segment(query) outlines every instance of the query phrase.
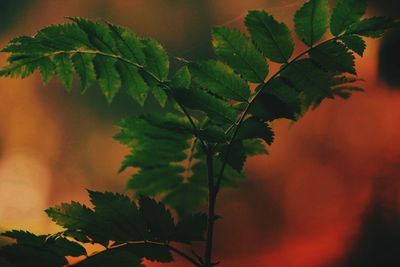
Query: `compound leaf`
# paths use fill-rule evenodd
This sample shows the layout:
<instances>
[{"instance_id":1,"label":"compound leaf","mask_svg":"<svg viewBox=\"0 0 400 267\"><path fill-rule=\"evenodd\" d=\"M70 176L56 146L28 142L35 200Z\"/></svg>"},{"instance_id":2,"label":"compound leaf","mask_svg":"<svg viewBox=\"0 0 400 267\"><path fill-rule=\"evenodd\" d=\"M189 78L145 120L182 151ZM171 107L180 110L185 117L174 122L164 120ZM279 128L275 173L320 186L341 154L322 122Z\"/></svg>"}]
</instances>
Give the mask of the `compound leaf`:
<instances>
[{"instance_id":1,"label":"compound leaf","mask_svg":"<svg viewBox=\"0 0 400 267\"><path fill-rule=\"evenodd\" d=\"M169 71L169 61L168 56L164 49L159 43L152 39L143 39L142 42L144 46L144 53L146 57L145 69L152 73L155 77L161 81L163 81L167 78Z\"/></svg>"},{"instance_id":2,"label":"compound leaf","mask_svg":"<svg viewBox=\"0 0 400 267\"><path fill-rule=\"evenodd\" d=\"M68 92L69 91L70 91L72 86L74 70L74 66L72 61L69 55L65 53L61 53L55 56L54 55L53 61L56 67L56 72L58 76L63 83Z\"/></svg>"},{"instance_id":3,"label":"compound leaf","mask_svg":"<svg viewBox=\"0 0 400 267\"><path fill-rule=\"evenodd\" d=\"M366 48L366 44L362 37L355 35L346 35L340 38L340 39L348 48L356 53L362 57Z\"/></svg>"},{"instance_id":4,"label":"compound leaf","mask_svg":"<svg viewBox=\"0 0 400 267\"><path fill-rule=\"evenodd\" d=\"M97 55L94 59L94 64L96 71L100 87L108 102L111 103L114 97L118 91L121 86L121 80L118 72L115 67L116 60L102 55Z\"/></svg>"}]
</instances>

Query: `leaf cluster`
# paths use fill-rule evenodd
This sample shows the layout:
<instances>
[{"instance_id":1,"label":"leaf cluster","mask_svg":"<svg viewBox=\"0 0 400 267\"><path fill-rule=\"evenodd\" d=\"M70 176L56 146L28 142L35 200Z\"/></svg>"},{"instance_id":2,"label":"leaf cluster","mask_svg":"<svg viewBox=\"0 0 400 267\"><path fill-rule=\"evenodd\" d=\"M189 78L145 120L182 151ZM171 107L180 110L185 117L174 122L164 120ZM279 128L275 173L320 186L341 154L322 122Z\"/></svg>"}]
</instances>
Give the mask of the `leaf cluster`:
<instances>
[{"instance_id":1,"label":"leaf cluster","mask_svg":"<svg viewBox=\"0 0 400 267\"><path fill-rule=\"evenodd\" d=\"M169 56L160 44L151 39L139 37L129 29L109 23L99 23L81 18L68 18L70 23L49 26L40 30L34 37L22 36L11 40L2 51L9 53L8 64L0 70L0 76L24 78L39 70L45 83L57 75L69 92L73 86L74 73L79 76L83 93L96 82L107 100L111 102L122 86L137 103L144 105L149 93L164 107L169 104L169 112L147 114L121 120L116 126L121 130L114 138L131 150L122 163L120 171L130 168L136 169L128 183L128 188L134 191L139 205L124 195L89 191L94 210L75 202L58 206L47 210L48 215L67 230L57 236L38 236L25 232L8 232L4 235L17 239L17 244L1 249L2 255L21 266L27 266L26 257L15 257L39 251L55 266L65 265L65 256L86 255L77 242L102 244L107 249L77 264L83 266L104 266L113 261L119 266L138 266L143 258L165 262L172 261L170 242L188 243L202 239L208 217L208 237L206 246L210 249L210 234L212 240L212 226L217 217L214 213L216 197L221 187L233 186L244 177L243 167L247 157L267 153L265 145L271 145L275 138L272 126L273 121L280 119L296 121L310 108L316 108L324 100L339 97L346 99L354 92L363 90L354 84L358 81L355 65L355 54L362 56L366 48L365 37L378 38L388 29L398 25L398 21L382 17L364 18L366 3L361 0L340 0L331 12L327 0L309 0L294 15L295 35L281 22L265 11L250 10L244 21L248 33L226 27L215 27L212 32L212 46L216 56L211 59L193 61L181 60L181 65L175 73L171 73ZM196 265L210 267L212 261L206 257L186 258ZM177 211L180 219L176 225L165 204ZM209 201L209 214L192 214ZM294 56L297 42L303 42L307 49ZM281 66L276 73L270 73L271 62ZM156 197L162 201L157 202L147 197ZM58 248L68 246L67 252Z\"/></svg>"}]
</instances>

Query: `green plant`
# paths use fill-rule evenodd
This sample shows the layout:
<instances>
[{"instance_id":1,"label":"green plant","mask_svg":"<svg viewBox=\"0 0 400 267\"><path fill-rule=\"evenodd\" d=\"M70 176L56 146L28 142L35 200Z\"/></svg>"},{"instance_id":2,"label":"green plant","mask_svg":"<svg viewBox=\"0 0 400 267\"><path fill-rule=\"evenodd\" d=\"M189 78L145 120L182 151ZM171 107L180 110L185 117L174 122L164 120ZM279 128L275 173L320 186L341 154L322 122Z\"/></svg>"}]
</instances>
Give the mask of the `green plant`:
<instances>
[{"instance_id":1,"label":"green plant","mask_svg":"<svg viewBox=\"0 0 400 267\"><path fill-rule=\"evenodd\" d=\"M17 243L1 248L0 255L18 266L69 266L65 256L87 256L75 266L140 266L143 258L153 261L173 262L171 252L181 256L195 266L211 267L216 265L212 256L213 230L215 221L219 218L215 210L218 193L222 187L234 186L243 177L242 168L247 156L266 153L265 144L271 145L275 136L269 123L278 119L298 120L308 109L317 107L325 98L349 98L352 92L363 90L353 84L357 79L353 53L362 56L366 46L363 37L380 38L387 29L396 26L399 22L382 17L362 18L366 10L366 3L356 0L339 0L331 16L327 0L311 0L304 4L294 15L295 31L298 37L308 48L294 57L294 43L288 27L263 11L250 11L244 20L250 37L235 29L220 27L213 30L212 45L219 60L206 60L191 62L180 58L182 65L174 75L170 75L169 56L155 40L139 38L128 29L108 23L97 23L81 18L69 18L70 24L52 25L41 30L33 37L24 36L12 39L2 52L10 53L8 64L0 71L0 75L25 78L38 69L46 83L56 74L67 89L71 90L74 72L78 74L84 91L97 81L107 101L111 102L122 85L139 105L144 105L148 94L152 94L162 107L170 106L170 113L156 113L125 119L118 123L121 130L114 138L131 149L131 153L124 159L120 171L132 166L139 169L127 184L135 193L134 199L117 193L89 191L93 209L76 202L66 203L46 210L48 216L66 230L57 234L39 236L23 231L8 231L2 235L16 239ZM193 241L204 241L204 255L190 254L176 247L175 242L190 246ZM83 246L86 242L103 245L104 251L88 256ZM268 60L282 65L276 73L269 74ZM176 211L179 219L175 222L166 204ZM332 36L321 41L329 27ZM197 212L208 202L207 213ZM157 196L161 202L149 198Z\"/></svg>"}]
</instances>

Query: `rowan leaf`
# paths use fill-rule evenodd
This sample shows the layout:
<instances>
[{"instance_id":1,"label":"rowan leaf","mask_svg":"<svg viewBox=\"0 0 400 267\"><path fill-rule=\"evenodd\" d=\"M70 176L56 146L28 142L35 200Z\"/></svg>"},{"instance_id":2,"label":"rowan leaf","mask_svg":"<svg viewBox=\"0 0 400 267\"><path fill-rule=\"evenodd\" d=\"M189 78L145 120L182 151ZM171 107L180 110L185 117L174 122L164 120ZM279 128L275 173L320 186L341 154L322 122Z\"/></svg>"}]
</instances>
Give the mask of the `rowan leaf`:
<instances>
[{"instance_id":1,"label":"rowan leaf","mask_svg":"<svg viewBox=\"0 0 400 267\"><path fill-rule=\"evenodd\" d=\"M322 38L328 27L328 20L329 16L328 1L326 0L310 0L303 5L296 13L294 19L295 26L295 30L298 36L306 45L311 46L313 45Z\"/></svg>"},{"instance_id":2,"label":"rowan leaf","mask_svg":"<svg viewBox=\"0 0 400 267\"><path fill-rule=\"evenodd\" d=\"M346 33L349 34L355 34L367 37L374 38L381 38L385 31L389 29L400 25L400 23L397 21L383 17L373 17L371 18L367 18L360 21L351 25L347 30Z\"/></svg>"},{"instance_id":3,"label":"rowan leaf","mask_svg":"<svg viewBox=\"0 0 400 267\"><path fill-rule=\"evenodd\" d=\"M146 58L145 69L147 70L157 78L161 81L165 81L168 75L169 71L169 62L168 55L160 44L154 40L150 39L143 39L142 42L144 46L143 50Z\"/></svg>"},{"instance_id":4,"label":"rowan leaf","mask_svg":"<svg viewBox=\"0 0 400 267\"><path fill-rule=\"evenodd\" d=\"M355 35L346 35L340 38L340 39L348 48L356 53L360 56L363 56L364 52L366 48L366 44L362 37Z\"/></svg>"},{"instance_id":5,"label":"rowan leaf","mask_svg":"<svg viewBox=\"0 0 400 267\"><path fill-rule=\"evenodd\" d=\"M268 73L268 66L267 62L253 44L249 38L236 29L221 27L217 27L213 29L212 36L212 43L215 53L227 64L249 81L257 83L263 82Z\"/></svg>"},{"instance_id":6,"label":"rowan leaf","mask_svg":"<svg viewBox=\"0 0 400 267\"><path fill-rule=\"evenodd\" d=\"M53 61L56 67L56 71L58 76L63 83L67 91L71 91L73 79L74 71L74 66L72 61L69 55L64 53L57 54L59 55L54 56Z\"/></svg>"},{"instance_id":7,"label":"rowan leaf","mask_svg":"<svg viewBox=\"0 0 400 267\"><path fill-rule=\"evenodd\" d=\"M286 25L275 20L273 16L270 15L264 11L256 11L254 10L249 12L245 19L245 24L252 37L258 48L262 51L264 55L270 59L275 62L282 63L286 63L292 55L294 48L294 46L289 29Z\"/></svg>"},{"instance_id":8,"label":"rowan leaf","mask_svg":"<svg viewBox=\"0 0 400 267\"><path fill-rule=\"evenodd\" d=\"M231 68L221 62L217 61L210 60L208 61L200 61L189 65L191 74L192 72L193 81L198 84L202 87L215 94L226 99L230 99L242 102L246 102L250 94L250 91L247 83L236 74L235 74Z\"/></svg>"},{"instance_id":9,"label":"rowan leaf","mask_svg":"<svg viewBox=\"0 0 400 267\"><path fill-rule=\"evenodd\" d=\"M104 95L109 103L111 103L114 97L120 88L121 86L121 81L120 76L115 66L116 60L102 55L97 55L93 60L98 79L101 88Z\"/></svg>"},{"instance_id":10,"label":"rowan leaf","mask_svg":"<svg viewBox=\"0 0 400 267\"><path fill-rule=\"evenodd\" d=\"M367 7L366 0L339 0L334 9L333 10L330 22L330 27L331 33L335 36L337 36L345 31L353 24L359 21L361 17L365 14Z\"/></svg>"},{"instance_id":11,"label":"rowan leaf","mask_svg":"<svg viewBox=\"0 0 400 267\"><path fill-rule=\"evenodd\" d=\"M81 82L83 92L84 90L85 92L96 79L96 73L95 68L93 63L94 55L81 53L78 52L78 53L73 54L72 59L76 73L79 75Z\"/></svg>"}]
</instances>

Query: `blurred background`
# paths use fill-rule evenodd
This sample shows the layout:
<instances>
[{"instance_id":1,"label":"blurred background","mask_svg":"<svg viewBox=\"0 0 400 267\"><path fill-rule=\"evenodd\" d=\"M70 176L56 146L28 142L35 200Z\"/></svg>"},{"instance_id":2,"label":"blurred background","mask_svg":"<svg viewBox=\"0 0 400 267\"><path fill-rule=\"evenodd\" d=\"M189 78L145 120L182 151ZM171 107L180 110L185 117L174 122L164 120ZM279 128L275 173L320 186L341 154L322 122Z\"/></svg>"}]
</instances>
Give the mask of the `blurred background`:
<instances>
[{"instance_id":1,"label":"blurred background","mask_svg":"<svg viewBox=\"0 0 400 267\"><path fill-rule=\"evenodd\" d=\"M223 259L221 266L262 266L279 267L400 266L400 54L400 32L392 31L382 41L368 40L368 49L363 59L357 58L357 67L360 77L365 79L364 86L366 93L356 94L348 101L326 101L315 111L310 112L298 123L291 125L285 121L275 123L276 141L269 150L270 155L251 158L246 163L247 180L237 189L223 192L217 207L222 218L216 226L216 256ZM120 162L128 151L111 139L117 130L111 126L123 117L157 109L151 98L142 110L121 91L112 105L108 105L98 89L92 88L82 97L77 89L70 95L64 92L60 83L56 79L44 87L38 75L22 80L0 78L0 231L11 229L25 229L43 234L59 230L47 217L43 211L48 206L72 200L88 203L85 188L123 192L130 173L117 174ZM131 27L138 35L157 38L172 55L191 59L212 57L210 46L210 31L213 24L243 28L242 20L248 9L266 9L277 18L288 23L293 30L291 19L295 10L306 1L299 0L85 0L0 0L0 44L3 48L10 38L21 35L31 35L48 24L65 22L64 16L78 16L109 21ZM370 12L399 17L400 4L398 0L370 1ZM0 61L4 65L6 55L0 55ZM186 266L179 262L169 266Z\"/></svg>"}]
</instances>

